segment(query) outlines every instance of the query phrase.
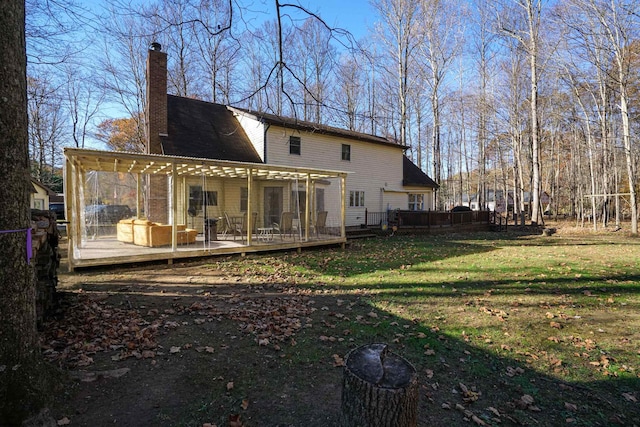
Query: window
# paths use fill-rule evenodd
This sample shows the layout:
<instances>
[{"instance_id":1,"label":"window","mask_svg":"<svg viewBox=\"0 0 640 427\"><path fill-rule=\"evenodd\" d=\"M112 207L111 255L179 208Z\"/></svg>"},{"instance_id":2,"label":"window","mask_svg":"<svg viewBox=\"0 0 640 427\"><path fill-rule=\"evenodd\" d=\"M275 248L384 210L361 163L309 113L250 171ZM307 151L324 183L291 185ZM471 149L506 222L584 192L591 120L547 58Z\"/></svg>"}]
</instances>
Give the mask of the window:
<instances>
[{"instance_id":1,"label":"window","mask_svg":"<svg viewBox=\"0 0 640 427\"><path fill-rule=\"evenodd\" d=\"M364 191L350 191L349 196L349 207L364 207Z\"/></svg>"},{"instance_id":2,"label":"window","mask_svg":"<svg viewBox=\"0 0 640 427\"><path fill-rule=\"evenodd\" d=\"M246 187L241 187L240 190L240 211L243 212L247 212L248 202L248 188Z\"/></svg>"},{"instance_id":3,"label":"window","mask_svg":"<svg viewBox=\"0 0 640 427\"><path fill-rule=\"evenodd\" d=\"M408 197L408 209L414 211L420 211L424 210L424 195L422 194L409 194Z\"/></svg>"},{"instance_id":4,"label":"window","mask_svg":"<svg viewBox=\"0 0 640 427\"><path fill-rule=\"evenodd\" d=\"M295 155L301 155L301 138L299 137L294 136L290 136L289 144L290 154Z\"/></svg>"},{"instance_id":5,"label":"window","mask_svg":"<svg viewBox=\"0 0 640 427\"><path fill-rule=\"evenodd\" d=\"M201 186L189 186L189 198L188 211L190 215L195 216L202 210L203 206L217 206L217 191L203 191Z\"/></svg>"},{"instance_id":6,"label":"window","mask_svg":"<svg viewBox=\"0 0 640 427\"><path fill-rule=\"evenodd\" d=\"M351 155L351 149L350 151L351 146L348 144L342 144L341 156L342 160L346 161L350 161Z\"/></svg>"},{"instance_id":7,"label":"window","mask_svg":"<svg viewBox=\"0 0 640 427\"><path fill-rule=\"evenodd\" d=\"M306 191L302 191L298 190L298 191L293 190L291 193L291 210L296 218L299 211L301 215L305 215L304 214L306 207Z\"/></svg>"},{"instance_id":8,"label":"window","mask_svg":"<svg viewBox=\"0 0 640 427\"><path fill-rule=\"evenodd\" d=\"M204 205L207 206L216 206L218 205L217 200L217 191L205 191L204 194Z\"/></svg>"}]
</instances>

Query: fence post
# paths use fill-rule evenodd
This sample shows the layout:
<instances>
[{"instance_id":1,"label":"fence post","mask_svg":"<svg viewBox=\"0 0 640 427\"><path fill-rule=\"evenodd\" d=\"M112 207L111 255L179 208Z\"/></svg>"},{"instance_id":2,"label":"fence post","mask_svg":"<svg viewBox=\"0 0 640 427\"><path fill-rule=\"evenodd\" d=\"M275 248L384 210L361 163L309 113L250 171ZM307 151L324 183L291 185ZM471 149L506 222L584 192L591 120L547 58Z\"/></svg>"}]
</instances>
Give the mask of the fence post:
<instances>
[{"instance_id":1,"label":"fence post","mask_svg":"<svg viewBox=\"0 0 640 427\"><path fill-rule=\"evenodd\" d=\"M368 208L365 208L365 227L369 226L368 225Z\"/></svg>"}]
</instances>

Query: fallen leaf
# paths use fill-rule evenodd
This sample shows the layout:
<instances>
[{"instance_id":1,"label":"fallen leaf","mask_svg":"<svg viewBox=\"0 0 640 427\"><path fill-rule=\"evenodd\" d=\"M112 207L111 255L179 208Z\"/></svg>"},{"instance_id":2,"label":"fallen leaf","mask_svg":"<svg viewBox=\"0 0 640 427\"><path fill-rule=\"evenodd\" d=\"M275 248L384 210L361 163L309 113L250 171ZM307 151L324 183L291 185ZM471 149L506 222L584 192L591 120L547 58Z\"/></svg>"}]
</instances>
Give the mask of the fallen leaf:
<instances>
[{"instance_id":1,"label":"fallen leaf","mask_svg":"<svg viewBox=\"0 0 640 427\"><path fill-rule=\"evenodd\" d=\"M241 406L243 410L247 410L247 409L249 405L249 400L247 399L243 399L242 402Z\"/></svg>"},{"instance_id":2,"label":"fallen leaf","mask_svg":"<svg viewBox=\"0 0 640 427\"><path fill-rule=\"evenodd\" d=\"M526 394L522 396L520 400L525 404L528 405L532 405L534 402L535 401L533 397L527 394Z\"/></svg>"},{"instance_id":3,"label":"fallen leaf","mask_svg":"<svg viewBox=\"0 0 640 427\"><path fill-rule=\"evenodd\" d=\"M333 364L334 367L340 367L345 366L344 359L342 358L337 354L333 354L334 363Z\"/></svg>"},{"instance_id":4,"label":"fallen leaf","mask_svg":"<svg viewBox=\"0 0 640 427\"><path fill-rule=\"evenodd\" d=\"M235 382L231 381L227 383L226 386L227 391L231 391L234 387L234 383Z\"/></svg>"},{"instance_id":5,"label":"fallen leaf","mask_svg":"<svg viewBox=\"0 0 640 427\"><path fill-rule=\"evenodd\" d=\"M180 352L181 348L182 347L176 346L172 346L170 349L170 353L173 354Z\"/></svg>"},{"instance_id":6,"label":"fallen leaf","mask_svg":"<svg viewBox=\"0 0 640 427\"><path fill-rule=\"evenodd\" d=\"M578 409L577 405L572 403L566 402L564 403L565 409L566 409L570 411L576 412Z\"/></svg>"},{"instance_id":7,"label":"fallen leaf","mask_svg":"<svg viewBox=\"0 0 640 427\"><path fill-rule=\"evenodd\" d=\"M67 417L63 417L62 419L57 420L57 425L59 426L68 425L72 422Z\"/></svg>"},{"instance_id":8,"label":"fallen leaf","mask_svg":"<svg viewBox=\"0 0 640 427\"><path fill-rule=\"evenodd\" d=\"M238 414L232 414L234 415L229 415L229 423L228 427L243 427L243 424L240 418L240 415Z\"/></svg>"},{"instance_id":9,"label":"fallen leaf","mask_svg":"<svg viewBox=\"0 0 640 427\"><path fill-rule=\"evenodd\" d=\"M501 415L499 411L496 408L492 407L488 407L487 410L488 410L498 417L501 417Z\"/></svg>"},{"instance_id":10,"label":"fallen leaf","mask_svg":"<svg viewBox=\"0 0 640 427\"><path fill-rule=\"evenodd\" d=\"M471 417L472 421L478 425L483 426L487 425L486 424L486 423L475 415L472 415Z\"/></svg>"},{"instance_id":11,"label":"fallen leaf","mask_svg":"<svg viewBox=\"0 0 640 427\"><path fill-rule=\"evenodd\" d=\"M550 322L550 326L553 328L560 329L562 328L562 325L560 323L556 322Z\"/></svg>"},{"instance_id":12,"label":"fallen leaf","mask_svg":"<svg viewBox=\"0 0 640 427\"><path fill-rule=\"evenodd\" d=\"M622 395L627 401L632 402L637 402L637 399L634 394L633 394L629 392L625 392L627 393L622 393Z\"/></svg>"}]
</instances>

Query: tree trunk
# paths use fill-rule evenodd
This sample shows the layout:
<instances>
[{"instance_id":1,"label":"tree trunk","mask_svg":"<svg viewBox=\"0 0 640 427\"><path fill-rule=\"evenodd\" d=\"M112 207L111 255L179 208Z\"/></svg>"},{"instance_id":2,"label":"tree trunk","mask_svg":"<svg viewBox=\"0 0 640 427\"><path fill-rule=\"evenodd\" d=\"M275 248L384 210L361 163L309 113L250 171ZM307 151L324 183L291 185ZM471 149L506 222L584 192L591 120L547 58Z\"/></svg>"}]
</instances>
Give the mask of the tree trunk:
<instances>
[{"instance_id":1,"label":"tree trunk","mask_svg":"<svg viewBox=\"0 0 640 427\"><path fill-rule=\"evenodd\" d=\"M371 344L354 349L346 357L343 379L341 427L410 427L417 426L417 414L419 393L416 370L410 363L403 358L389 351L385 344Z\"/></svg>"},{"instance_id":2,"label":"tree trunk","mask_svg":"<svg viewBox=\"0 0 640 427\"><path fill-rule=\"evenodd\" d=\"M29 175L27 123L25 24L25 6L23 1L2 1L0 5L0 26L2 33L0 40L0 147L0 168L5 176L0 187L0 199L3 207L0 211L0 245L3 249L0 259L0 287L2 294L0 301L0 425L17 425L44 406L48 394L46 385L48 376L44 372L48 366L42 363L37 342L35 278L34 270L27 260L27 245L30 235L27 231L30 227L29 202L32 186Z\"/></svg>"}]
</instances>

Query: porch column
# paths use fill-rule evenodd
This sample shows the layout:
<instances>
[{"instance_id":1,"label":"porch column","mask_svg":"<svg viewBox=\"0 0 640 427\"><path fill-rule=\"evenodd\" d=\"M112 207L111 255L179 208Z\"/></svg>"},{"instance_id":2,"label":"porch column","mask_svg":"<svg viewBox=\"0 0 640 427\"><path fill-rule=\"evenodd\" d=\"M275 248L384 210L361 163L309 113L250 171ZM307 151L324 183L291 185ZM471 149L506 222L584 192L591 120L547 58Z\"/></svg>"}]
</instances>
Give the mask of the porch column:
<instances>
[{"instance_id":1,"label":"porch column","mask_svg":"<svg viewBox=\"0 0 640 427\"><path fill-rule=\"evenodd\" d=\"M246 223L247 231L246 229L247 235L247 244L249 247L252 243L252 231L253 227L252 220L252 193L253 189L252 186L253 182L252 175L253 171L250 167L247 171L248 172L247 183L247 211L246 216L247 220Z\"/></svg>"},{"instance_id":2,"label":"porch column","mask_svg":"<svg viewBox=\"0 0 640 427\"><path fill-rule=\"evenodd\" d=\"M341 225L341 237L344 238L346 237L346 231L345 227L346 221L346 175L342 175L341 178L341 220L342 218Z\"/></svg>"},{"instance_id":3,"label":"porch column","mask_svg":"<svg viewBox=\"0 0 640 427\"><path fill-rule=\"evenodd\" d=\"M172 161L171 166L171 215L172 237L171 239L172 243L172 252L177 252L177 198L178 180L176 174L176 166L175 161Z\"/></svg>"},{"instance_id":4,"label":"porch column","mask_svg":"<svg viewBox=\"0 0 640 427\"><path fill-rule=\"evenodd\" d=\"M136 218L140 218L141 207L142 197L141 199L142 191L141 193L142 185L141 186L142 175L138 172L136 175Z\"/></svg>"},{"instance_id":5,"label":"porch column","mask_svg":"<svg viewBox=\"0 0 640 427\"><path fill-rule=\"evenodd\" d=\"M310 188L311 188L310 184L311 180L310 177L310 173L307 173L306 178L305 199L305 231L304 229L305 237L305 241L309 241L310 219L309 211L311 206L310 202L311 196Z\"/></svg>"}]
</instances>

